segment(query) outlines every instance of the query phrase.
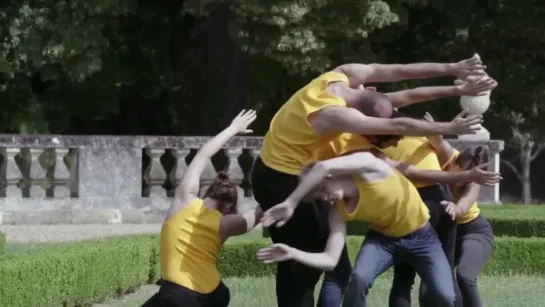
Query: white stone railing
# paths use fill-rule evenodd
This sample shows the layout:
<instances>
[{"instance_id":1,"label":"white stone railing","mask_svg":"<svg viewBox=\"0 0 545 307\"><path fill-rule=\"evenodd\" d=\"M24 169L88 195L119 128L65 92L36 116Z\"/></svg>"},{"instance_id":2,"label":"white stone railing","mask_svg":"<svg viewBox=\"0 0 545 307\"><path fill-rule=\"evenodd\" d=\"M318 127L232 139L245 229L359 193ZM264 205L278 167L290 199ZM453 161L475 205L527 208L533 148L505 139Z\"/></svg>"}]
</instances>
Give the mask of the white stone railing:
<instances>
[{"instance_id":1,"label":"white stone railing","mask_svg":"<svg viewBox=\"0 0 545 307\"><path fill-rule=\"evenodd\" d=\"M181 176L194 154L210 137L139 136L132 137L116 136L23 135L0 135L0 224L108 223L154 223L161 222ZM232 179L239 185L240 201L238 205L240 212L257 206L252 196L249 174L254 159L258 156L261 145L261 137L237 137L230 141L223 150L214 157L201 177L201 192L205 190L219 170L227 171ZM489 147L494 170L499 170L499 153L503 148L503 141L493 141L482 143L451 140L452 145L460 149L470 146L484 145ZM487 203L499 203L499 187L482 188L481 201Z\"/></svg>"}]
</instances>

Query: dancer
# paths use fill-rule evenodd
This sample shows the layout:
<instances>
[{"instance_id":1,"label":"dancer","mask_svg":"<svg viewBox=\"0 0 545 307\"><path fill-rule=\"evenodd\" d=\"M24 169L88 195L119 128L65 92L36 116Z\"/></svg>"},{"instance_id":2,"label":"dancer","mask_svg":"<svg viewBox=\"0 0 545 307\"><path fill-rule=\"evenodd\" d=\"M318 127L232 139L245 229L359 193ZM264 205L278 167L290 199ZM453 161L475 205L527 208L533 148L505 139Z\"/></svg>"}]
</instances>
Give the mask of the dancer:
<instances>
[{"instance_id":1,"label":"dancer","mask_svg":"<svg viewBox=\"0 0 545 307\"><path fill-rule=\"evenodd\" d=\"M203 198L198 198L199 181L206 164L213 155L232 137L238 133L251 133L247 128L256 119L256 113L252 110L239 113L230 126L217 135L200 149L189 165L176 191L174 201L169 209L161 230L160 255L162 282L158 293L145 303L144 307L219 307L228 306L230 295L228 288L223 284L216 265L217 256L222 245L229 237L243 234L254 228L260 217L260 209L241 215L236 214L237 194L236 184L230 181L226 174L220 173L207 190Z\"/></svg>"},{"instance_id":2,"label":"dancer","mask_svg":"<svg viewBox=\"0 0 545 307\"><path fill-rule=\"evenodd\" d=\"M475 133L474 125L482 121L481 116L458 117L450 123L427 123L423 121L410 119L385 119L391 117L392 105L387 96L358 87L368 82L392 82L413 78L427 78L437 76L467 74L482 75L481 71L484 67L478 58L473 58L450 64L424 63L403 65L361 64L351 64L343 65L316 78L292 96L289 100L276 114L264 139L260 155L254 164L252 175L254 197L263 209L267 209L282 201L296 188L302 167L317 160L316 151L336 138L343 132L369 135L376 134L401 134L422 135ZM273 242L289 244L305 251L321 251L325 246L328 234L327 219L327 211L315 210L309 206L301 206L287 226L280 228L270 228L270 234ZM293 262L287 262L278 264L276 278L276 292L278 307L314 307L314 288L322 272ZM332 285L330 290L324 284L325 295L320 297L319 306L338 306L350 273L350 263L347 255L344 251L338 269L332 272L340 282ZM365 117L362 112L372 116L387 118ZM331 302L323 302L322 297L327 297Z\"/></svg>"},{"instance_id":3,"label":"dancer","mask_svg":"<svg viewBox=\"0 0 545 307\"><path fill-rule=\"evenodd\" d=\"M318 199L325 199L336 202L337 210L331 210L329 215L330 231L324 252L311 253L283 244L275 244L258 252L258 259L267 262L294 260L306 265L324 269L333 269L338 261L345 242L346 228L344 220L359 220L369 222L372 228L367 234L357 258L351 280L347 288L343 306L366 306L366 299L369 289L376 278L394 264L394 260L409 263L415 267L422 278L436 295L436 306L452 306L455 298L450 267L435 233L428 221L429 217L428 209L420 198L416 189L406 176L415 181L452 183L459 182L476 182L484 184L495 184L499 179L499 174L480 171L481 165L469 171L455 173L420 170L410 165L397 163L375 150L353 154L319 162L303 175L299 186L281 203L265 212L263 218L264 227L277 222L279 227L285 224L304 197ZM314 206L309 203L302 206Z\"/></svg>"},{"instance_id":4,"label":"dancer","mask_svg":"<svg viewBox=\"0 0 545 307\"><path fill-rule=\"evenodd\" d=\"M492 253L494 246L494 238L491 226L480 212L477 203L480 185L472 183L451 185L455 202L443 202L447 212L458 223L455 257L456 277L461 293L464 307L482 307L483 303L477 288L477 279ZM477 165L488 162L488 151L480 147L473 149L468 149L460 153L456 150L441 136L428 137L431 144L436 151L443 169L454 172L470 169ZM428 112L423 119L433 121L432 116Z\"/></svg>"}]
</instances>

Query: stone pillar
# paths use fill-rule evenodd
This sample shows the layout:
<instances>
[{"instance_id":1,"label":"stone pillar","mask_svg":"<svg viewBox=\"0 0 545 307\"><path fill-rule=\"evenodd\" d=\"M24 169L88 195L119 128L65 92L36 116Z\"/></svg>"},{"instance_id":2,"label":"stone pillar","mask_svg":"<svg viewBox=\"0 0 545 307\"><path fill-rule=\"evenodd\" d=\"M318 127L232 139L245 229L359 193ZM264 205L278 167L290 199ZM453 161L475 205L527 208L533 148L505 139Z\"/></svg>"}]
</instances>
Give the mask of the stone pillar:
<instances>
[{"instance_id":1,"label":"stone pillar","mask_svg":"<svg viewBox=\"0 0 545 307\"><path fill-rule=\"evenodd\" d=\"M23 179L23 175L21 170L17 164L15 158L20 152L20 148L7 148L5 157L6 161L6 180L7 184L6 191L6 200L16 200L22 199L22 191L19 186Z\"/></svg>"},{"instance_id":2,"label":"stone pillar","mask_svg":"<svg viewBox=\"0 0 545 307\"><path fill-rule=\"evenodd\" d=\"M200 182L199 197L204 197L204 195L209 187L215 179L217 173L214 167L211 159L208 159L202 174L200 178Z\"/></svg>"},{"instance_id":3,"label":"stone pillar","mask_svg":"<svg viewBox=\"0 0 545 307\"><path fill-rule=\"evenodd\" d=\"M491 163L488 169L489 171L500 172L500 154L504 147L504 141L500 140L482 141L453 139L449 139L448 142L460 152L468 148L480 146L486 147L489 151L489 160ZM479 198L479 202L485 204L501 204L500 197L500 184L493 186L481 186L480 194Z\"/></svg>"},{"instance_id":4,"label":"stone pillar","mask_svg":"<svg viewBox=\"0 0 545 307\"><path fill-rule=\"evenodd\" d=\"M69 150L67 149L56 149L55 152L54 180L54 197L63 198L69 198L71 193L70 192L70 182L71 176L70 171L64 161L64 157L68 154Z\"/></svg>"},{"instance_id":5,"label":"stone pillar","mask_svg":"<svg viewBox=\"0 0 545 307\"><path fill-rule=\"evenodd\" d=\"M31 158L30 167L29 177L30 181L30 198L46 198L46 190L41 186L45 183L46 175L46 171L41 164L39 159L41 155L44 151L43 149L31 148L30 151Z\"/></svg>"},{"instance_id":6,"label":"stone pillar","mask_svg":"<svg viewBox=\"0 0 545 307\"><path fill-rule=\"evenodd\" d=\"M190 149L176 149L176 148L172 151L175 158L175 166L171 172L169 178L170 176L170 182L177 188L181 181L182 177L186 170L188 166L185 159L190 153Z\"/></svg>"},{"instance_id":7,"label":"stone pillar","mask_svg":"<svg viewBox=\"0 0 545 307\"><path fill-rule=\"evenodd\" d=\"M229 159L229 165L227 171L231 181L235 183L237 186L238 199L237 210L239 212L243 212L247 211L246 208L243 208L244 204L244 199L245 193L241 186L244 179L244 173L238 161L238 159L242 153L242 148L230 148L226 149L227 155Z\"/></svg>"},{"instance_id":8,"label":"stone pillar","mask_svg":"<svg viewBox=\"0 0 545 307\"><path fill-rule=\"evenodd\" d=\"M150 188L150 197L166 197L166 189L163 188L167 175L162 164L160 160L165 151L164 149L146 149L146 153L150 158L150 163L148 168L148 172Z\"/></svg>"}]
</instances>

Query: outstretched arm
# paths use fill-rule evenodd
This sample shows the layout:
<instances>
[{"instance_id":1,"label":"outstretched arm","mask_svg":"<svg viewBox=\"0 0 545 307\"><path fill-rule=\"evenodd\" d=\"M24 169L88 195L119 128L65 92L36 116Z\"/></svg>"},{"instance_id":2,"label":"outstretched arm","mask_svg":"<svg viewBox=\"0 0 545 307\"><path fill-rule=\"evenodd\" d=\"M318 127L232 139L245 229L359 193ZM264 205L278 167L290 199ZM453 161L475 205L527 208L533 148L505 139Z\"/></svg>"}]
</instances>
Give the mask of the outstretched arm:
<instances>
[{"instance_id":1,"label":"outstretched arm","mask_svg":"<svg viewBox=\"0 0 545 307\"><path fill-rule=\"evenodd\" d=\"M261 218L263 213L259 206L254 210L252 210L244 214L232 214L223 216L220 222L220 235L223 241L227 240L230 236L236 236L244 234L252 230L259 222Z\"/></svg>"},{"instance_id":2,"label":"outstretched arm","mask_svg":"<svg viewBox=\"0 0 545 307\"><path fill-rule=\"evenodd\" d=\"M323 253L309 253L294 248L292 255L294 260L305 265L328 271L330 271L334 269L338 262L344 246L345 242L346 228L346 224L343 218L339 213L337 209L331 208L329 216L329 222L331 230L327 242L326 247Z\"/></svg>"},{"instance_id":3,"label":"outstretched arm","mask_svg":"<svg viewBox=\"0 0 545 307\"><path fill-rule=\"evenodd\" d=\"M400 108L408 106L417 103L433 100L444 98L448 97L459 96L463 94L458 86L432 86L428 87L419 87L411 89L388 93L384 93L390 100L394 108Z\"/></svg>"},{"instance_id":4,"label":"outstretched arm","mask_svg":"<svg viewBox=\"0 0 545 307\"><path fill-rule=\"evenodd\" d=\"M229 139L239 133L248 133L252 131L247 129L248 125L252 123L256 117L256 113L252 110L246 111L242 110L233 121L230 126L225 129L205 144L197 153L191 162L184 174L179 185L176 190L175 197L179 200L185 200L192 196L194 197L198 195L200 178L206 165L211 157L221 149Z\"/></svg>"},{"instance_id":5,"label":"outstretched arm","mask_svg":"<svg viewBox=\"0 0 545 307\"><path fill-rule=\"evenodd\" d=\"M347 64L337 67L334 71L347 75L351 87L355 87L363 84L377 82L395 82L410 79L423 79L444 76L476 75L480 76L485 75L484 71L485 67L477 54L472 57L456 63L424 63L402 64Z\"/></svg>"},{"instance_id":6,"label":"outstretched arm","mask_svg":"<svg viewBox=\"0 0 545 307\"><path fill-rule=\"evenodd\" d=\"M294 260L305 265L321 269L327 271L333 270L337 264L345 244L346 225L344 220L337 210L334 209L330 211L329 218L330 232L324 252L320 253L310 253L302 251L284 244L274 244L258 251L257 258L265 263L270 263L290 260Z\"/></svg>"},{"instance_id":7,"label":"outstretched arm","mask_svg":"<svg viewBox=\"0 0 545 307\"><path fill-rule=\"evenodd\" d=\"M403 64L361 64L353 63L340 66L333 70L347 75L351 87L357 86L361 84L381 82L396 82L409 79L423 79L444 76L455 76L458 71L453 64L445 63L425 63Z\"/></svg>"},{"instance_id":8,"label":"outstretched arm","mask_svg":"<svg viewBox=\"0 0 545 307\"><path fill-rule=\"evenodd\" d=\"M317 133L324 134L335 132L346 132L361 135L403 135L424 136L440 134L469 134L474 133L480 128L474 127L482 122L482 116L471 115L464 118L461 114L451 122L447 123L431 122L409 118L396 118L392 119L384 118L370 117L366 116L356 109L337 106L331 106L318 111L311 124L313 128Z\"/></svg>"},{"instance_id":9,"label":"outstretched arm","mask_svg":"<svg viewBox=\"0 0 545 307\"><path fill-rule=\"evenodd\" d=\"M444 168L456 157L457 151L446 141L444 139L442 135L437 135L428 137L429 142L437 154L440 165ZM430 113L426 112L424 116L424 120L429 122L433 122L435 121Z\"/></svg>"},{"instance_id":10,"label":"outstretched arm","mask_svg":"<svg viewBox=\"0 0 545 307\"><path fill-rule=\"evenodd\" d=\"M397 169L411 181L426 184L435 184L439 183L448 184L476 182L477 183L487 185L493 185L499 182L501 178L500 173L488 172L481 170L489 164L480 165L468 171L454 172L450 172L431 170L424 170L416 168L415 166L407 163L403 163L390 159L383 154L377 151L375 155L393 167Z\"/></svg>"},{"instance_id":11,"label":"outstretched arm","mask_svg":"<svg viewBox=\"0 0 545 307\"><path fill-rule=\"evenodd\" d=\"M307 195L320 183L328 176L335 176L345 174L357 173L369 168L374 168L373 164L376 159L370 152L360 152L352 154L323 161L316 163L308 173L302 177L301 181L297 188L290 194L286 200L286 202L294 205L294 209L300 202Z\"/></svg>"}]
</instances>

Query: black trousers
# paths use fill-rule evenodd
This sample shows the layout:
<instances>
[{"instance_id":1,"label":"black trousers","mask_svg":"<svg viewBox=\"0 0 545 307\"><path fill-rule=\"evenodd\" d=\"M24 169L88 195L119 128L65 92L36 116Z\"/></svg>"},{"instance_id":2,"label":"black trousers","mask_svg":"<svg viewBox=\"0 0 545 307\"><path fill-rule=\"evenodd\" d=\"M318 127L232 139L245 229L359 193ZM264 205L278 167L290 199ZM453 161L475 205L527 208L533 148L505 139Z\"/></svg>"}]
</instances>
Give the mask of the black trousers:
<instances>
[{"instance_id":1,"label":"black trousers","mask_svg":"<svg viewBox=\"0 0 545 307\"><path fill-rule=\"evenodd\" d=\"M283 243L307 252L323 252L329 235L328 213L331 208L330 204L319 204L301 203L295 211L291 219L282 227L271 226L269 231L272 241L276 243ZM321 270L309 267L294 261L278 262L276 276L276 290L278 307L314 307L314 289L322 273ZM299 181L298 176L286 174L267 167L259 157L254 163L252 175L252 182L254 197L264 211L284 201L298 185ZM350 263L347 253L342 253L338 266L347 264L350 269ZM349 278L350 272L345 275Z\"/></svg>"},{"instance_id":2,"label":"black trousers","mask_svg":"<svg viewBox=\"0 0 545 307\"><path fill-rule=\"evenodd\" d=\"M492 229L488 221L480 214L477 218L467 223L458 225L456 251L455 256L456 274L458 285L461 291L462 299L464 307L482 307L483 303L477 288L477 279L492 253L494 248L494 239Z\"/></svg>"},{"instance_id":3,"label":"black trousers","mask_svg":"<svg viewBox=\"0 0 545 307\"><path fill-rule=\"evenodd\" d=\"M455 263L456 233L457 229L457 225L445 211L444 207L439 203L442 201L452 201L453 198L448 185L433 185L424 187L418 189L420 196L429 209L430 213L430 222L436 231L445 253L453 271L453 280L455 281L454 269ZM394 267L394 277L389 299L389 307L411 307L411 290L416 276L416 272L410 265L404 264L396 264ZM434 306L434 299L428 295L426 291L421 291L420 306L426 307L429 306ZM462 306L460 289L454 281L455 286L456 300L455 306Z\"/></svg>"},{"instance_id":4,"label":"black trousers","mask_svg":"<svg viewBox=\"0 0 545 307\"><path fill-rule=\"evenodd\" d=\"M207 294L203 294L199 293L177 284L163 280L160 280L160 288L158 292L142 305L142 307L227 307L230 300L230 293L228 288L221 282L215 290Z\"/></svg>"}]
</instances>

